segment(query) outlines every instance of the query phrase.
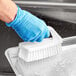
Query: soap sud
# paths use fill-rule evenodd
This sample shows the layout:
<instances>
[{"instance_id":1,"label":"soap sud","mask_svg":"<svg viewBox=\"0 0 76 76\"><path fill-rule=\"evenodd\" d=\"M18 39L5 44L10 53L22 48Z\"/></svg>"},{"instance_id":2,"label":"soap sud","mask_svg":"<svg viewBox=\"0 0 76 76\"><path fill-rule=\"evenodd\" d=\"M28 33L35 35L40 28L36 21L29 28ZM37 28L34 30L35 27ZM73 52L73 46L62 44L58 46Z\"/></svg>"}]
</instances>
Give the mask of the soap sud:
<instances>
[{"instance_id":1,"label":"soap sud","mask_svg":"<svg viewBox=\"0 0 76 76\"><path fill-rule=\"evenodd\" d=\"M23 60L19 58L14 54L12 52L11 56L12 54L11 59L12 63L16 66L15 67L19 73L20 75L21 76L76 76L76 49L71 49L67 51L65 51L60 54L59 55L44 59L39 61L28 63L24 62ZM14 53L16 52L14 51L13 51Z\"/></svg>"},{"instance_id":2,"label":"soap sud","mask_svg":"<svg viewBox=\"0 0 76 76\"><path fill-rule=\"evenodd\" d=\"M51 75L49 76L53 75L51 76L76 76L76 50L74 49L75 50L71 50L64 52L62 55L61 53L60 60L57 64L53 69L51 72Z\"/></svg>"}]
</instances>

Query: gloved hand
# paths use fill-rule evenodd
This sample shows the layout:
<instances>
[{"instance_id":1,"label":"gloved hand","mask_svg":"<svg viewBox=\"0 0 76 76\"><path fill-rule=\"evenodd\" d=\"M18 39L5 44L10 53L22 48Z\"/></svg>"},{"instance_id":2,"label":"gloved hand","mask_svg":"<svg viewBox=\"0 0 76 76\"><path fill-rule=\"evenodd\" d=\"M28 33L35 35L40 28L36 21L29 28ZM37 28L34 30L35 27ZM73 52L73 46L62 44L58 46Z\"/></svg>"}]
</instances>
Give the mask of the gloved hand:
<instances>
[{"instance_id":1,"label":"gloved hand","mask_svg":"<svg viewBox=\"0 0 76 76\"><path fill-rule=\"evenodd\" d=\"M44 21L38 18L30 13L26 11L21 9L21 8L18 7L17 15L16 16L15 20L11 21L13 22L7 23L5 24L9 27L12 27L17 33L24 41L28 41L32 42L36 41L40 42L41 41L45 38L49 37L50 34L48 29L47 26Z\"/></svg>"}]
</instances>

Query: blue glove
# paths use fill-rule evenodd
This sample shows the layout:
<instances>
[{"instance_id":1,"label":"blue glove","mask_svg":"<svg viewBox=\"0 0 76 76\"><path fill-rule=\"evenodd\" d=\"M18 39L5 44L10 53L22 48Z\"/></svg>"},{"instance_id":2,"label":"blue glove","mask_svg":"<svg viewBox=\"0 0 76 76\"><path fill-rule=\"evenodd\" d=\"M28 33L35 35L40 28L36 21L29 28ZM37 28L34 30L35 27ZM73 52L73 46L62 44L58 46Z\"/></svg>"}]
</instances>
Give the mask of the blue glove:
<instances>
[{"instance_id":1,"label":"blue glove","mask_svg":"<svg viewBox=\"0 0 76 76\"><path fill-rule=\"evenodd\" d=\"M43 40L45 38L49 37L50 34L48 29L47 26L44 21L38 18L30 13L26 11L21 9L21 8L18 7L17 15L14 21L10 22L11 23L7 23L5 24L9 27L12 27L23 40L27 42L29 41L32 42L36 41L39 42Z\"/></svg>"}]
</instances>

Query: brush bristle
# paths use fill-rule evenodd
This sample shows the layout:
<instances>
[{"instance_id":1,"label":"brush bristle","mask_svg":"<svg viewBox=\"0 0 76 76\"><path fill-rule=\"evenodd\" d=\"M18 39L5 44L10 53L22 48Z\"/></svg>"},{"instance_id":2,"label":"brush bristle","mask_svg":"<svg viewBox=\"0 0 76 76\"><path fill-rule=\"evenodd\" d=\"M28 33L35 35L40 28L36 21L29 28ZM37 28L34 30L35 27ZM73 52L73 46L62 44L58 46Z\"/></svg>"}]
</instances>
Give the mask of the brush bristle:
<instances>
[{"instance_id":1,"label":"brush bristle","mask_svg":"<svg viewBox=\"0 0 76 76\"><path fill-rule=\"evenodd\" d=\"M53 40L48 38L48 39L43 40L42 42L38 42L32 43L30 42L26 43L26 42L20 46L19 55L19 57L26 61L27 62L38 60L52 56L57 54L61 49L61 44L58 44L58 42L54 42L56 43L54 44Z\"/></svg>"}]
</instances>

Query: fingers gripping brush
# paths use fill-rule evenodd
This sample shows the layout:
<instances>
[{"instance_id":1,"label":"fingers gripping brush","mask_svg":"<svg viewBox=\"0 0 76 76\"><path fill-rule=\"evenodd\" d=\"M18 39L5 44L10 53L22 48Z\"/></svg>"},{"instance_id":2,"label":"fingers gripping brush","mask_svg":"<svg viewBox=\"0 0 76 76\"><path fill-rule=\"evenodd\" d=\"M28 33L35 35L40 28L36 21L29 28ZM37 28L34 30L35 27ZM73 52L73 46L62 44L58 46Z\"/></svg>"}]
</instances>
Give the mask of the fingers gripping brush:
<instances>
[{"instance_id":1,"label":"fingers gripping brush","mask_svg":"<svg viewBox=\"0 0 76 76\"><path fill-rule=\"evenodd\" d=\"M19 43L19 55L18 53L19 58L23 59L24 61L29 62L38 60L46 58L57 54L61 51L61 47L62 39L52 27L48 26L50 33L51 31L52 38L47 38L45 39L41 42L32 42L34 43L30 42L25 42Z\"/></svg>"}]
</instances>

